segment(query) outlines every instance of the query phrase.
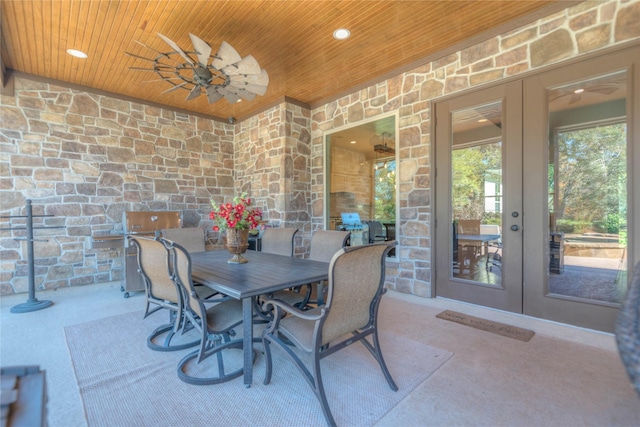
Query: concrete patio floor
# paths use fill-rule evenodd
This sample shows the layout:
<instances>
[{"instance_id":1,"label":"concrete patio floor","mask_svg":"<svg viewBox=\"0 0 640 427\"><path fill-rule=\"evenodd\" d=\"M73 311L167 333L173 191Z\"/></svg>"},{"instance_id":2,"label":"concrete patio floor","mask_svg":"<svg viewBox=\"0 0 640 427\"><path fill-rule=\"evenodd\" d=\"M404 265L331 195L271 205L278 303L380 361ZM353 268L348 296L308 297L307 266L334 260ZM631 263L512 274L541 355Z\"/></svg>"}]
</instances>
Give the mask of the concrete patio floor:
<instances>
[{"instance_id":1,"label":"concrete patio floor","mask_svg":"<svg viewBox=\"0 0 640 427\"><path fill-rule=\"evenodd\" d=\"M640 426L640 400L632 389L617 352L614 337L610 335L443 299L426 299L390 291L386 297L407 301L408 310L397 314L392 321L406 324L408 338L453 352L454 356L378 422L377 426L613 426ZM46 371L48 391L48 422L51 427L87 426L83 407L65 340L64 327L110 316L143 309L144 295L137 293L126 299L121 295L118 282L37 292L37 299L54 301L52 307L29 313L10 313L10 308L27 300L26 293L1 297L0 362L1 366L38 365ZM448 309L533 330L537 333L529 342L525 343L436 318L436 314Z\"/></svg>"}]
</instances>

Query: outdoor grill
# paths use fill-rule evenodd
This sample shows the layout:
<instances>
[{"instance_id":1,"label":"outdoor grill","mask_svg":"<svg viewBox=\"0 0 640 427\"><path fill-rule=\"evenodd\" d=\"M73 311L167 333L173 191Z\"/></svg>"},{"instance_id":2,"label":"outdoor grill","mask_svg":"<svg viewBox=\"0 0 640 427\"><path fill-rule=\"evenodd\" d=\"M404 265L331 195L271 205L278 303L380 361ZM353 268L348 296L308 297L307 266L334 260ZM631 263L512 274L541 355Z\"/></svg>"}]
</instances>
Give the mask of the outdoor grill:
<instances>
[{"instance_id":1,"label":"outdoor grill","mask_svg":"<svg viewBox=\"0 0 640 427\"><path fill-rule=\"evenodd\" d=\"M362 245L368 243L368 225L361 222L359 213L355 212L348 213L341 213L342 223L337 228L341 230L351 231L349 246L355 246Z\"/></svg>"},{"instance_id":2,"label":"outdoor grill","mask_svg":"<svg viewBox=\"0 0 640 427\"><path fill-rule=\"evenodd\" d=\"M129 293L135 291L143 291L145 287L142 277L138 271L137 250L136 246L129 243L128 237L135 236L154 238L159 230L170 228L178 228L182 227L182 221L180 212L176 211L144 212L137 211L133 212L123 212L123 219L125 238L125 282L122 288L125 298L129 297Z\"/></svg>"}]
</instances>

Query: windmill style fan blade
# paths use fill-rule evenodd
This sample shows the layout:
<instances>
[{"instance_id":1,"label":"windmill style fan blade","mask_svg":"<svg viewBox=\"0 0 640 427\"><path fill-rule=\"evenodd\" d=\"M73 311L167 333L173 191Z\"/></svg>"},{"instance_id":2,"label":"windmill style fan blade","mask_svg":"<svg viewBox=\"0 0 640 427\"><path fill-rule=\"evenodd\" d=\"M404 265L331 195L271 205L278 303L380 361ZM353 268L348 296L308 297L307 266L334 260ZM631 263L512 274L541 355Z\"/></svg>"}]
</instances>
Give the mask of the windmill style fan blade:
<instances>
[{"instance_id":1,"label":"windmill style fan blade","mask_svg":"<svg viewBox=\"0 0 640 427\"><path fill-rule=\"evenodd\" d=\"M135 40L134 41L134 42L150 50L159 54L160 55L166 57L168 61L169 60L173 62L178 65L180 65L180 61L177 61L166 53L161 52L139 41ZM158 58L154 59L147 59L155 62L159 59Z\"/></svg>"},{"instance_id":2,"label":"windmill style fan blade","mask_svg":"<svg viewBox=\"0 0 640 427\"><path fill-rule=\"evenodd\" d=\"M163 78L161 79L147 80L140 82L143 83L150 83L161 82L166 81L177 80L181 81L183 79L175 78Z\"/></svg>"},{"instance_id":3,"label":"windmill style fan blade","mask_svg":"<svg viewBox=\"0 0 640 427\"><path fill-rule=\"evenodd\" d=\"M247 101L252 101L255 99L256 95L255 93L252 93L246 90L239 90L237 94L242 98Z\"/></svg>"},{"instance_id":4,"label":"windmill style fan blade","mask_svg":"<svg viewBox=\"0 0 640 427\"><path fill-rule=\"evenodd\" d=\"M161 55L165 55L166 57L166 54L155 49L139 41L135 40L134 41L134 42L144 47L157 53Z\"/></svg>"},{"instance_id":5,"label":"windmill style fan blade","mask_svg":"<svg viewBox=\"0 0 640 427\"><path fill-rule=\"evenodd\" d=\"M232 91L225 87L220 87L219 89L218 87L218 92L222 94L227 101L232 104L236 103L237 101L241 99L238 95L232 92Z\"/></svg>"},{"instance_id":6,"label":"windmill style fan blade","mask_svg":"<svg viewBox=\"0 0 640 427\"><path fill-rule=\"evenodd\" d=\"M152 62L156 62L155 61L154 59L146 58L145 57L134 54L133 53L125 52L125 55L127 55L135 58L142 59L146 61Z\"/></svg>"},{"instance_id":7,"label":"windmill style fan blade","mask_svg":"<svg viewBox=\"0 0 640 427\"><path fill-rule=\"evenodd\" d=\"M267 86L269 83L269 78L267 73L263 68L260 73L261 74L243 75L244 74L230 76L231 84L240 88L242 83L247 84L253 84L261 86Z\"/></svg>"},{"instance_id":8,"label":"windmill style fan blade","mask_svg":"<svg viewBox=\"0 0 640 427\"><path fill-rule=\"evenodd\" d=\"M190 83L188 82L184 82L184 83L177 85L176 85L169 89L162 92L162 94L168 93L173 91L184 86L185 85Z\"/></svg>"},{"instance_id":9,"label":"windmill style fan blade","mask_svg":"<svg viewBox=\"0 0 640 427\"><path fill-rule=\"evenodd\" d=\"M194 62L191 57L184 52L177 44L165 36L160 33L157 33L159 37L163 39L166 43L184 58L189 64L194 65Z\"/></svg>"},{"instance_id":10,"label":"windmill style fan blade","mask_svg":"<svg viewBox=\"0 0 640 427\"><path fill-rule=\"evenodd\" d=\"M224 73L230 76L233 75L242 74L246 75L251 74L260 74L261 71L260 66L256 59L252 55L248 55L238 62L227 66L222 69Z\"/></svg>"},{"instance_id":11,"label":"windmill style fan blade","mask_svg":"<svg viewBox=\"0 0 640 427\"><path fill-rule=\"evenodd\" d=\"M204 66L206 67L212 50L210 45L195 35L190 33L189 35L191 39L194 48L197 52L198 61Z\"/></svg>"},{"instance_id":12,"label":"windmill style fan blade","mask_svg":"<svg viewBox=\"0 0 640 427\"><path fill-rule=\"evenodd\" d=\"M252 101L255 97L256 95L244 89L230 86L226 86L225 90L237 95L241 98L248 101Z\"/></svg>"},{"instance_id":13,"label":"windmill style fan blade","mask_svg":"<svg viewBox=\"0 0 640 427\"><path fill-rule=\"evenodd\" d=\"M133 67L129 67L129 70L136 71L150 71L154 72L156 71L152 68Z\"/></svg>"},{"instance_id":14,"label":"windmill style fan blade","mask_svg":"<svg viewBox=\"0 0 640 427\"><path fill-rule=\"evenodd\" d=\"M206 88L206 91L209 104L214 103L221 99L222 95L216 90L216 86L210 86Z\"/></svg>"},{"instance_id":15,"label":"windmill style fan blade","mask_svg":"<svg viewBox=\"0 0 640 427\"><path fill-rule=\"evenodd\" d=\"M242 57L238 53L231 45L224 41L221 44L219 49L216 54L212 64L216 69L221 70L228 65L236 63L241 61Z\"/></svg>"},{"instance_id":16,"label":"windmill style fan blade","mask_svg":"<svg viewBox=\"0 0 640 427\"><path fill-rule=\"evenodd\" d=\"M231 87L245 90L245 91L253 93L262 96L266 93L267 87L267 86L245 83L241 82L239 83L235 83L232 81L228 87Z\"/></svg>"},{"instance_id":17,"label":"windmill style fan blade","mask_svg":"<svg viewBox=\"0 0 640 427\"><path fill-rule=\"evenodd\" d=\"M186 99L187 101L195 98L199 96L201 92L201 86L197 85L192 89Z\"/></svg>"},{"instance_id":18,"label":"windmill style fan blade","mask_svg":"<svg viewBox=\"0 0 640 427\"><path fill-rule=\"evenodd\" d=\"M594 92L602 94L609 95L617 91L617 90L621 88L617 86L604 86L600 87L597 87L590 90L588 88L587 91L589 91Z\"/></svg>"}]
</instances>

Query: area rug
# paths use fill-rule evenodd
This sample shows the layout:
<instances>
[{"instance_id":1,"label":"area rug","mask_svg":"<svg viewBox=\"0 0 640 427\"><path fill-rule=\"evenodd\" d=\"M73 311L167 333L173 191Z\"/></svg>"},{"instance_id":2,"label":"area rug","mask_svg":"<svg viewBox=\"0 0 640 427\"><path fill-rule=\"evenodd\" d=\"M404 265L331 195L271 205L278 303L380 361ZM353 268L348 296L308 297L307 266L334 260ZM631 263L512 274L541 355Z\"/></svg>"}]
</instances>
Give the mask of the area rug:
<instances>
[{"instance_id":1,"label":"area rug","mask_svg":"<svg viewBox=\"0 0 640 427\"><path fill-rule=\"evenodd\" d=\"M312 391L291 362L274 347L274 369L271 384L263 385L265 367L264 356L259 350L254 367L254 380L251 388L245 388L242 377L220 385L197 386L184 383L177 377L176 365L189 350L174 352L155 352L146 347L146 338L157 325L167 320L160 312L142 320L142 312L134 312L64 328L67 342L89 426L217 426L305 426L326 425L320 406ZM451 357L452 353L422 344L400 335L382 330L380 335L383 354L399 389L398 393L391 390L373 357L359 342L321 361L324 384L331 409L338 426L371 426L432 374ZM401 303L388 299L387 309ZM255 349L262 350L261 344L256 344ZM233 354L224 357L237 357Z\"/></svg>"},{"instance_id":2,"label":"area rug","mask_svg":"<svg viewBox=\"0 0 640 427\"><path fill-rule=\"evenodd\" d=\"M436 317L469 326L481 330L490 332L522 341L527 342L532 338L535 333L534 331L528 330L498 322L488 320L449 310L446 310L436 315Z\"/></svg>"}]
</instances>

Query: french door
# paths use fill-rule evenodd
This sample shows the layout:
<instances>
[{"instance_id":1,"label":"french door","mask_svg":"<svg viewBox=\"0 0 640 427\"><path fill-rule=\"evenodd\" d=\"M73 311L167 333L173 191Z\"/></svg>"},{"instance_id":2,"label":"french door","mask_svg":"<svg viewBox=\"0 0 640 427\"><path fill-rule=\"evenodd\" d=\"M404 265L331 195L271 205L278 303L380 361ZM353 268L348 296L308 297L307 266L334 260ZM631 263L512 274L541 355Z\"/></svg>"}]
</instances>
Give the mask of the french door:
<instances>
[{"instance_id":1,"label":"french door","mask_svg":"<svg viewBox=\"0 0 640 427\"><path fill-rule=\"evenodd\" d=\"M449 249L436 251L436 295L520 313L522 309L522 115L522 82L514 82L440 102L436 104L436 232L437 247Z\"/></svg>"},{"instance_id":2,"label":"french door","mask_svg":"<svg viewBox=\"0 0 640 427\"><path fill-rule=\"evenodd\" d=\"M634 47L559 68L524 79L442 101L435 104L436 134L436 295L575 325L611 332L627 287L630 271L640 255L638 238L640 173L631 166L640 164L640 147L637 125L640 121L640 101L631 88L640 87L637 68L640 48Z\"/></svg>"}]
</instances>

